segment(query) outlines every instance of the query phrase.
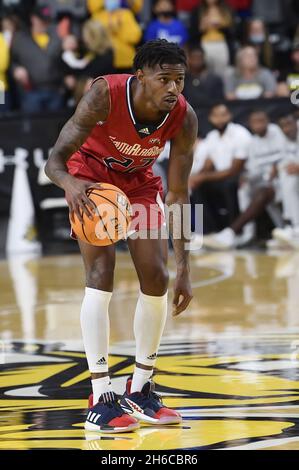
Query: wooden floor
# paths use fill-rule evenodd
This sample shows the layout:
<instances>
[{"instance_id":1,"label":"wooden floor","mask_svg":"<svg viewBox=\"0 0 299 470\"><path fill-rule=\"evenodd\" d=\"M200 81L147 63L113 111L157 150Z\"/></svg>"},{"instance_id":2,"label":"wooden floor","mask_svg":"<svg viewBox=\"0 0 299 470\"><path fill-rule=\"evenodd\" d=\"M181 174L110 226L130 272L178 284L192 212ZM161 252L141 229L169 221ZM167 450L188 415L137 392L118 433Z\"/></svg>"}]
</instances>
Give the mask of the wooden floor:
<instances>
[{"instance_id":1,"label":"wooden floor","mask_svg":"<svg viewBox=\"0 0 299 470\"><path fill-rule=\"evenodd\" d=\"M262 253L247 251L229 253L203 253L192 257L192 276L195 298L188 312L175 319L169 316L159 356L155 378L158 392L164 396L165 403L180 410L184 419L182 425L170 427L143 426L137 432L110 436L84 432L83 426L90 383L82 346L79 319L80 305L83 293L83 271L80 257L76 255L36 258L30 255L0 262L0 449L120 449L223 449L299 449L299 252ZM122 394L127 376L132 372L134 360L134 346L132 325L138 289L138 284L128 253L119 253L116 274L115 292L111 304L111 346L110 367L115 392ZM174 265L170 262L170 275L174 278Z\"/></svg>"}]
</instances>

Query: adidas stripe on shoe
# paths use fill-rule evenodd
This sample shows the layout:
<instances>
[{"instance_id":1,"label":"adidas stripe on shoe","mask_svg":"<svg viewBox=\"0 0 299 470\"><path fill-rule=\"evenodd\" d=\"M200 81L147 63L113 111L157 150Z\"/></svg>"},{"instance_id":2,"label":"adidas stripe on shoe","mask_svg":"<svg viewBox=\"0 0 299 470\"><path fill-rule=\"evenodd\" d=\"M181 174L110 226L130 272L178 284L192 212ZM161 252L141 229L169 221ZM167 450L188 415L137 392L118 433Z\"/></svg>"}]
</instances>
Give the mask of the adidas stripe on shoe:
<instances>
[{"instance_id":1,"label":"adidas stripe on shoe","mask_svg":"<svg viewBox=\"0 0 299 470\"><path fill-rule=\"evenodd\" d=\"M85 424L85 430L90 431L94 431L106 433L112 433L127 432L135 430L139 428L138 420L124 412L119 403L114 392L106 392L100 396L100 398L97 404L89 408ZM89 403L92 402L89 398Z\"/></svg>"}]
</instances>

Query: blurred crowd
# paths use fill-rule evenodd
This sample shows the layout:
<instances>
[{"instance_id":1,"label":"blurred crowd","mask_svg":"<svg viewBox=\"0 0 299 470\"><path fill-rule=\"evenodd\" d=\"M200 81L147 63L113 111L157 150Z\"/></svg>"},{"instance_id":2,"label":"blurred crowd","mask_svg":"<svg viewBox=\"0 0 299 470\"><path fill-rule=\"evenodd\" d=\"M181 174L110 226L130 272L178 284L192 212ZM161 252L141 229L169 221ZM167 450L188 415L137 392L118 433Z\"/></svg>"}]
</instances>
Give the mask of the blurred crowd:
<instances>
[{"instance_id":1,"label":"blurred crowd","mask_svg":"<svg viewBox=\"0 0 299 470\"><path fill-rule=\"evenodd\" d=\"M87 0L0 0L0 82L5 94L4 104L0 105L0 111L19 109L27 112L59 110L67 105L72 106L79 100L92 78L101 74L130 71L137 46L150 39L163 38L177 42L187 50L189 65L185 93L189 101L196 107L214 98L239 99L252 99L262 97L288 96L291 91L296 88L299 77L299 1L293 0Z\"/></svg>"},{"instance_id":2,"label":"blurred crowd","mask_svg":"<svg viewBox=\"0 0 299 470\"><path fill-rule=\"evenodd\" d=\"M263 214L267 214L274 228L269 244L299 248L299 134L296 114L291 110L271 119L264 109L252 109L248 116L246 127L236 124L228 105L231 100L251 100L289 97L299 89L299 0L19 0L0 0L0 90L3 98L0 102L0 113L17 110L28 112L58 111L76 105L94 78L102 74L130 72L136 48L145 41L160 38L179 43L186 51L188 62L184 93L189 102L197 110L205 106L209 111L209 120L213 129L203 140L199 140L194 150L195 160L190 181L190 192L193 204L204 203L204 245L213 249L228 249L248 243L256 236L256 223ZM155 166L155 170L166 181L167 148ZM202 237L194 234L193 248L201 245Z\"/></svg>"},{"instance_id":3,"label":"blurred crowd","mask_svg":"<svg viewBox=\"0 0 299 470\"><path fill-rule=\"evenodd\" d=\"M299 249L299 124L296 112L291 109L277 114L275 120L270 120L270 116L262 107L253 109L249 113L247 127L233 122L233 117L226 103L221 102L213 104L208 115L213 128L204 139L197 142L194 151L194 162L189 183L193 210L197 204L203 204L203 222L196 226L192 244L193 249L201 248L202 244L209 249L220 250L248 246L262 238L267 241L267 248L284 248Z\"/></svg>"}]
</instances>

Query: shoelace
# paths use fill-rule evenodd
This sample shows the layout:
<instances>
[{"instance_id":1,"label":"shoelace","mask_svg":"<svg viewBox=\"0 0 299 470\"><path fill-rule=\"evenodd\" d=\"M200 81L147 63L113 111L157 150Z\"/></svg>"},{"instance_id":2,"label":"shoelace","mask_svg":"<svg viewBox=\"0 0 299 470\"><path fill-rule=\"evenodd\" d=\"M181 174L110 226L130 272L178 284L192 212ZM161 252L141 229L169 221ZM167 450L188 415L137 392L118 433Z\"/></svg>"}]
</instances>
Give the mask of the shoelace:
<instances>
[{"instance_id":1,"label":"shoelace","mask_svg":"<svg viewBox=\"0 0 299 470\"><path fill-rule=\"evenodd\" d=\"M103 393L101 403L107 406L108 408L116 410L115 411L117 416L121 416L124 413L120 405L117 396L113 393L115 392L109 392L104 394Z\"/></svg>"},{"instance_id":2,"label":"shoelace","mask_svg":"<svg viewBox=\"0 0 299 470\"><path fill-rule=\"evenodd\" d=\"M150 383L149 396L157 400L162 403L162 396L156 393L155 390L155 385L153 381L150 381Z\"/></svg>"},{"instance_id":3,"label":"shoelace","mask_svg":"<svg viewBox=\"0 0 299 470\"><path fill-rule=\"evenodd\" d=\"M154 400L152 399L159 401L161 404L162 402L162 397L155 392L151 390L149 390L148 394L141 397L141 402L143 406L150 405L151 405L151 400Z\"/></svg>"}]
</instances>

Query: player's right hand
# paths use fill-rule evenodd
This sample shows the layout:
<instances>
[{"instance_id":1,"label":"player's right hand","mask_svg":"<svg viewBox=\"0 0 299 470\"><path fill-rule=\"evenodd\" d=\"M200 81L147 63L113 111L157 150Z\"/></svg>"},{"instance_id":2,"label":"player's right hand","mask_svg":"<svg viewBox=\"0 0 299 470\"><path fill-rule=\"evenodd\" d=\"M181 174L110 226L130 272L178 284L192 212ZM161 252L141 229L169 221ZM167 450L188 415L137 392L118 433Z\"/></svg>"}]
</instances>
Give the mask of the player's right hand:
<instances>
[{"instance_id":1,"label":"player's right hand","mask_svg":"<svg viewBox=\"0 0 299 470\"><path fill-rule=\"evenodd\" d=\"M69 207L70 217L74 223L74 216L76 215L80 222L83 223L83 212L89 219L93 220L94 206L92 202L88 197L86 193L88 189L92 188L101 189L101 185L99 183L95 183L91 181L83 180L74 177L68 178L64 185L65 195Z\"/></svg>"}]
</instances>

